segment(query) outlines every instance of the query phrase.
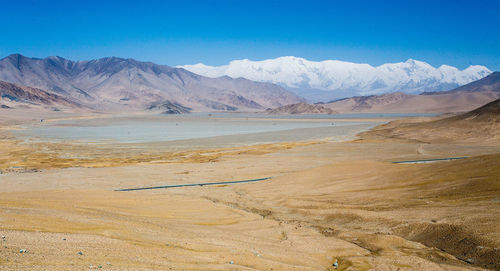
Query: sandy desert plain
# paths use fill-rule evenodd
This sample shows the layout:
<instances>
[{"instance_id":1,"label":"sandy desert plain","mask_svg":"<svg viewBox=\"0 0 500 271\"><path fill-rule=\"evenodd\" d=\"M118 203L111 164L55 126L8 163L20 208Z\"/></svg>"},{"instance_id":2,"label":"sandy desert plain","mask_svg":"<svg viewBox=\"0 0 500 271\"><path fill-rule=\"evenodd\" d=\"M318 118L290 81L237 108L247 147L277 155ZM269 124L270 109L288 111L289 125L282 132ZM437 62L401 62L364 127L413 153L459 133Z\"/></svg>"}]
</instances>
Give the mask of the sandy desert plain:
<instances>
[{"instance_id":1,"label":"sandy desert plain","mask_svg":"<svg viewBox=\"0 0 500 271\"><path fill-rule=\"evenodd\" d=\"M355 120L364 123L344 130L341 137L329 137L328 133L343 126L301 128L294 130L235 135L167 142L97 142L86 144L72 140L31 139L16 132L23 125L51 125L65 119L76 125L81 121L114 122L109 116L37 112L27 113L13 110L1 112L0 149L0 270L334 270L333 262L338 261L338 270L500 270L500 142L498 122L489 123L484 130L468 123L469 119L451 120L440 117L421 117L399 120L367 130L395 118L367 118ZM181 184L243 180L274 177L260 182L227 185L199 186L122 192L115 189ZM459 160L432 163L396 164L391 162L444 157L469 157ZM152 116L122 116L122 118L148 119ZM352 122L354 119L334 119L326 122ZM326 120L302 119L301 122L321 122ZM279 125L291 120L271 119Z\"/></svg>"}]
</instances>

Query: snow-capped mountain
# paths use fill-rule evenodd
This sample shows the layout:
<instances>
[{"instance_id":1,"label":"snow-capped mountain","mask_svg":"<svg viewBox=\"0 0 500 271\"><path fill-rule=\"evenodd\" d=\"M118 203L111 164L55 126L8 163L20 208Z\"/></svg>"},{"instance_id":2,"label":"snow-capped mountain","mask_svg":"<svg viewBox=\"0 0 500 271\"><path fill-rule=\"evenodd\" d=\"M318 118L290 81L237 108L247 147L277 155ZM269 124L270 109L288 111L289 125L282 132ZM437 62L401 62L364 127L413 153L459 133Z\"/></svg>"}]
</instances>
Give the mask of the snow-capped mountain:
<instances>
[{"instance_id":1,"label":"snow-capped mountain","mask_svg":"<svg viewBox=\"0 0 500 271\"><path fill-rule=\"evenodd\" d=\"M405 62L384 64L376 67L366 64L362 64L333 60L328 60L317 62L297 57L287 56L261 61L252 61L247 59L231 61L228 65L218 66L209 66L201 64L178 66L195 73L209 77L218 77L226 75L235 78L241 77L252 80L264 82L270 82L282 85L311 100L319 100L311 97L313 93L328 93L330 97L341 97L359 95L368 95L399 91L410 93L417 93L425 91L435 91L448 90L482 78L490 74L490 70L483 66L474 65L462 70L446 65L436 68L424 62L410 59Z\"/></svg>"}]
</instances>

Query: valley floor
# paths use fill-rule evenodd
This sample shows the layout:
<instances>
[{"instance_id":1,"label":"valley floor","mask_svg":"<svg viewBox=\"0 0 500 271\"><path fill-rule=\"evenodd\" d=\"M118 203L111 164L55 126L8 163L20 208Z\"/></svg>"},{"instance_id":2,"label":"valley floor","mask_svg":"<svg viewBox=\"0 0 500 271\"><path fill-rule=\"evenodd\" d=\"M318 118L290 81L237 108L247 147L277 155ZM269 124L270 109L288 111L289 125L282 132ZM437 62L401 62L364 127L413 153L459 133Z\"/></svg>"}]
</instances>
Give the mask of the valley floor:
<instances>
[{"instance_id":1,"label":"valley floor","mask_svg":"<svg viewBox=\"0 0 500 271\"><path fill-rule=\"evenodd\" d=\"M194 150L163 156L157 152L136 154L132 160L124 156L122 152L92 151L85 152L92 163L71 165L71 161L81 163L81 157L56 161L43 156L29 155L31 150L41 148L47 153L59 151L81 153L81 146L46 143L26 148L3 130L1 144L0 165L4 166L0 179L0 236L0 270L82 270L91 269L114 270L333 270L332 264L338 259L339 270L463 270L500 269L500 181L500 145L462 144L431 144L408 140L373 138L342 142L321 141L280 143L209 150ZM261 182L227 185L187 187L139 191L119 192L114 189L190 183L246 180L265 177L274 177ZM395 161L465 156L467 159L427 164L391 164ZM14 157L22 160L27 170L8 167ZM98 156L103 152L108 152L106 157Z\"/></svg>"}]
</instances>

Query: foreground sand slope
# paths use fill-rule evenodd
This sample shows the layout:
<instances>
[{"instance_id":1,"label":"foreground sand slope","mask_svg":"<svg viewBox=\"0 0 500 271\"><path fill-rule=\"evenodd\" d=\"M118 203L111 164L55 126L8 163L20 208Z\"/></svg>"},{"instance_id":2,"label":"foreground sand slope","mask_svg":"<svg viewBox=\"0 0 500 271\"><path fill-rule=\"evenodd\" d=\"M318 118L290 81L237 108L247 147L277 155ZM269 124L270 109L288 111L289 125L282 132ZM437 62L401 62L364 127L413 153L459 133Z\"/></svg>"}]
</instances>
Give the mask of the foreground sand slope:
<instances>
[{"instance_id":1,"label":"foreground sand slope","mask_svg":"<svg viewBox=\"0 0 500 271\"><path fill-rule=\"evenodd\" d=\"M500 200L500 142L472 136L466 141L453 137L424 143L413 137L393 136L389 133L381 133L385 126L364 134L358 140L351 142L282 143L211 150L193 150L180 153L162 153L155 144L128 146L131 153L71 144L39 143L27 147L6 135L2 138L0 163L5 167L18 164L24 170L9 170L0 175L0 236L0 270L83 270L92 269L115 270L333 270L332 264L338 259L340 270L465 270L500 269ZM115 189L175 184L252 179L274 177L262 182L233 185L203 186L118 193ZM394 164L393 161L439 158L467 155L467 159L429 164ZM473 113L475 121L491 122L491 110L482 109ZM455 120L459 123L473 120L466 116ZM53 159L60 150L65 155L61 160ZM423 128L433 122L420 122ZM393 124L395 129L408 126ZM447 121L451 128L456 122Z\"/></svg>"},{"instance_id":2,"label":"foreground sand slope","mask_svg":"<svg viewBox=\"0 0 500 271\"><path fill-rule=\"evenodd\" d=\"M465 146L427 145L389 142L385 143L329 143L306 146L264 154L240 154L224 157L216 162L98 168L53 169L40 172L3 174L0 192L1 234L6 236L1 252L0 268L7 270L35 269L77 270L101 265L104 269L189 270L327 270L337 258L343 270L459 270L473 268L462 260L495 270L500 240L498 235L499 213L498 193L499 157L495 155L429 165L393 165L389 160L440 156L449 151L459 155L498 152L498 148L473 148ZM276 175L266 182L228 186L183 188L130 192L113 192L117 188L206 181L243 179ZM28 249L29 253L18 253L22 249Z\"/></svg>"}]
</instances>

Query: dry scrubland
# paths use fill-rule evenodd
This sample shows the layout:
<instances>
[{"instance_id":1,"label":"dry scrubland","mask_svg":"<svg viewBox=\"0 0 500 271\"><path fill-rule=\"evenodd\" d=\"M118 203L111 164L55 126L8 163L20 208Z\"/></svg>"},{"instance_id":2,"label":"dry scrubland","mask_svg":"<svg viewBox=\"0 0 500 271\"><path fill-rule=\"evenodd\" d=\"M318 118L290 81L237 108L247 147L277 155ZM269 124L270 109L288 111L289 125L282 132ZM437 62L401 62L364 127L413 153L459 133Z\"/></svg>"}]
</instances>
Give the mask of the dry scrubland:
<instances>
[{"instance_id":1,"label":"dry scrubland","mask_svg":"<svg viewBox=\"0 0 500 271\"><path fill-rule=\"evenodd\" d=\"M338 143L322 141L269 144L256 146L166 153L152 146L145 152L148 146L121 148L111 145L101 147L54 143L21 143L3 129L0 147L0 234L5 236L0 246L0 270L84 270L93 268L107 270L330 270L336 258L339 262L339 270L447 270L500 269L500 199L500 142L486 133L471 134L466 140L446 130L436 139L420 135L412 128L418 122L398 121L362 134L358 140ZM114 192L119 188L250 179L269 176L273 179L256 183L194 187L128 192ZM390 161L448 157L469 155L469 159L429 164L394 164ZM417 125L432 125L420 120Z\"/></svg>"}]
</instances>

